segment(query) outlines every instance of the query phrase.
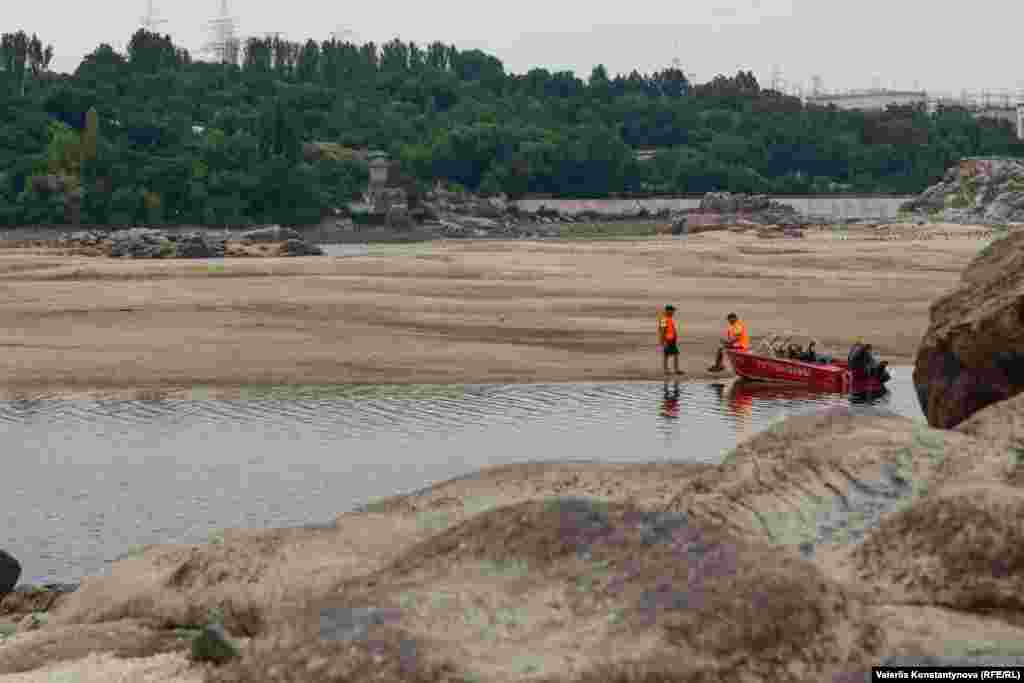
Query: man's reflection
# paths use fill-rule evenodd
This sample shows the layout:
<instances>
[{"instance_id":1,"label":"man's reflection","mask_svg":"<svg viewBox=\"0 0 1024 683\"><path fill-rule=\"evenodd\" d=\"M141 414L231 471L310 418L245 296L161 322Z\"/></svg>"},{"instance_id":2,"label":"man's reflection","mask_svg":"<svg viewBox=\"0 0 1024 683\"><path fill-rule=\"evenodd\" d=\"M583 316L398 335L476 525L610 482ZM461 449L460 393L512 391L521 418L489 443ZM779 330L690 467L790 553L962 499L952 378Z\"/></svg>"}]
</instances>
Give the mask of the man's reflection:
<instances>
[{"instance_id":1,"label":"man's reflection","mask_svg":"<svg viewBox=\"0 0 1024 683\"><path fill-rule=\"evenodd\" d=\"M667 418L679 419L679 408L680 386L678 380L671 383L671 389L668 380L664 384L664 397L661 414Z\"/></svg>"}]
</instances>

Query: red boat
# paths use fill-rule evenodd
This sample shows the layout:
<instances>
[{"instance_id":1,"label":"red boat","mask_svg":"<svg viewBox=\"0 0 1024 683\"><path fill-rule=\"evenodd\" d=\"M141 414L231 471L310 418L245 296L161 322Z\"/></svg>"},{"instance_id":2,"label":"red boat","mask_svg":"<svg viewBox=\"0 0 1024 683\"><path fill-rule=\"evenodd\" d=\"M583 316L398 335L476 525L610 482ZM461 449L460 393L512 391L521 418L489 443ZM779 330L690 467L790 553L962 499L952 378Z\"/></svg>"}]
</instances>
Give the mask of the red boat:
<instances>
[{"instance_id":1,"label":"red boat","mask_svg":"<svg viewBox=\"0 0 1024 683\"><path fill-rule=\"evenodd\" d=\"M836 363L829 364L813 363L731 349L727 349L726 354L736 374L743 379L758 381L778 382L808 386L825 391L844 393L850 389L851 373L845 365Z\"/></svg>"},{"instance_id":2,"label":"red boat","mask_svg":"<svg viewBox=\"0 0 1024 683\"><path fill-rule=\"evenodd\" d=\"M884 391L884 383L880 378L851 373L846 361L836 360L828 364L807 362L793 359L736 350L727 349L726 354L736 374L746 380L800 385L822 391L840 393L872 393Z\"/></svg>"}]
</instances>

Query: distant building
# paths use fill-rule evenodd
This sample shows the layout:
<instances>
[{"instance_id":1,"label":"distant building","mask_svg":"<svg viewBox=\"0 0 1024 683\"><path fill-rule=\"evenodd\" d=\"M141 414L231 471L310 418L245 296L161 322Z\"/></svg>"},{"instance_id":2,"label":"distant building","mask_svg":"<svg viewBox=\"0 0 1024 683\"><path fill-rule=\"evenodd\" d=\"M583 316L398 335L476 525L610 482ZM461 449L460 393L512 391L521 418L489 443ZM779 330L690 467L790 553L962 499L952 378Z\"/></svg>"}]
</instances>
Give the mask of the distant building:
<instances>
[{"instance_id":1,"label":"distant building","mask_svg":"<svg viewBox=\"0 0 1024 683\"><path fill-rule=\"evenodd\" d=\"M875 90L854 91L846 93L811 95L806 97L806 103L824 107L834 106L840 109L855 110L884 110L890 106L904 106L918 104L926 105L928 101L927 91L900 91L879 89Z\"/></svg>"},{"instance_id":2,"label":"distant building","mask_svg":"<svg viewBox=\"0 0 1024 683\"><path fill-rule=\"evenodd\" d=\"M971 94L965 92L958 98L929 95L926 91L901 91L878 89L851 92L807 96L805 103L820 106L834 106L840 109L853 110L872 110L881 111L891 106L924 105L926 111L931 114L936 113L940 106L957 106L966 108L977 118L1004 120L1016 125L1018 139L1024 140L1024 116L1021 112L1022 104L1012 105L1010 93L995 94L986 92Z\"/></svg>"}]
</instances>

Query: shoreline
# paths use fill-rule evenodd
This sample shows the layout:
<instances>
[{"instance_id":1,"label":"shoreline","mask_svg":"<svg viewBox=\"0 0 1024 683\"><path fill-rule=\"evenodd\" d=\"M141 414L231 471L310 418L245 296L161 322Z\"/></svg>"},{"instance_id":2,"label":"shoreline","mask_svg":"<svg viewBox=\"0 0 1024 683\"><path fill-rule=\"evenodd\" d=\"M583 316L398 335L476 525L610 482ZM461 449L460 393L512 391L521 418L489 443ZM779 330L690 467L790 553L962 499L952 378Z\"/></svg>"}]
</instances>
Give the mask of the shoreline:
<instances>
[{"instance_id":1,"label":"shoreline","mask_svg":"<svg viewBox=\"0 0 1024 683\"><path fill-rule=\"evenodd\" d=\"M961 271L980 249L972 227L905 228L913 235L946 233L946 238L920 240L912 250L879 239L876 228L851 228L840 237L827 230L811 231L802 239L762 239L751 233L715 231L677 239L667 237L627 240L448 240L420 243L414 250L366 255L219 259L216 265L184 259L127 260L63 255L47 249L0 249L0 342L5 383L0 389L0 400L47 398L185 398L201 387L210 397L240 396L256 387L316 387L350 385L418 385L665 381L655 337L656 314L667 302L676 305L681 334L680 365L686 381L729 380L733 373L708 374L728 310L736 310L747 324L754 342L772 331L817 332L820 352L843 355L857 336L865 336L891 365L910 364L927 323L931 299L956 285Z\"/></svg>"}]
</instances>

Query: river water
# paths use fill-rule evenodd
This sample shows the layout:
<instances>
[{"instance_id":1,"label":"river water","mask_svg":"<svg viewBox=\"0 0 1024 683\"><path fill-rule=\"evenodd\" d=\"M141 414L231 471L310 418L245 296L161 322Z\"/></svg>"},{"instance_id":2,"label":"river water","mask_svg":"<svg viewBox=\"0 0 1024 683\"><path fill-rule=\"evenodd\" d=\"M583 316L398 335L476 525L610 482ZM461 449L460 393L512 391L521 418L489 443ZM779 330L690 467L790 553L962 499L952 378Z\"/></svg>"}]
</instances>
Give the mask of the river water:
<instances>
[{"instance_id":1,"label":"river water","mask_svg":"<svg viewBox=\"0 0 1024 683\"><path fill-rule=\"evenodd\" d=\"M770 387L755 390L728 381L722 384L686 383L665 386L660 383L430 387L335 388L296 396L274 391L248 400L68 401L47 400L0 403L5 460L0 492L7 514L0 545L23 563L23 583L71 582L100 572L134 546L154 543L207 541L211 533L230 527L270 527L320 523L375 498L416 489L490 465L541 460L591 459L632 462L673 460L715 462L735 444L787 416L852 403L849 397ZM910 381L911 368L894 368L890 393L872 403L923 421Z\"/></svg>"}]
</instances>

